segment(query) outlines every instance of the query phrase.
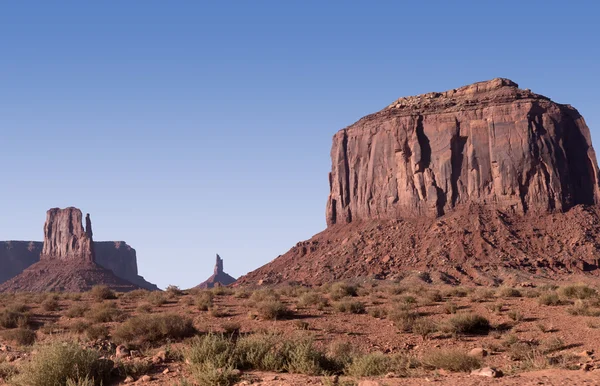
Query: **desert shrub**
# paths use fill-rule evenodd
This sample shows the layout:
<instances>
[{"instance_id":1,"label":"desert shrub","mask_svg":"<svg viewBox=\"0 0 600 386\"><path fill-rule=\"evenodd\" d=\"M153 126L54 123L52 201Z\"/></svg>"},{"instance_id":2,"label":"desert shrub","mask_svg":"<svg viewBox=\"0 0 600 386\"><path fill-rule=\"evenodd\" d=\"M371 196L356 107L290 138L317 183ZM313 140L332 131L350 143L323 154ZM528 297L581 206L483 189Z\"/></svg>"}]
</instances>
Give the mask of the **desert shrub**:
<instances>
[{"instance_id":1,"label":"desert shrub","mask_svg":"<svg viewBox=\"0 0 600 386\"><path fill-rule=\"evenodd\" d=\"M369 315L373 317L378 319L382 319L386 317L387 315L387 310L383 308L378 308L371 308L368 312Z\"/></svg>"},{"instance_id":2,"label":"desert shrub","mask_svg":"<svg viewBox=\"0 0 600 386\"><path fill-rule=\"evenodd\" d=\"M8 310L0 311L0 326L4 328L10 329L20 327L26 327L29 322L29 315L23 312L16 312Z\"/></svg>"},{"instance_id":3,"label":"desert shrub","mask_svg":"<svg viewBox=\"0 0 600 386\"><path fill-rule=\"evenodd\" d=\"M285 342L281 353L286 360L285 370L289 372L310 375L318 375L322 373L325 361L326 361L324 354L314 347L312 340L308 339L304 339L302 340Z\"/></svg>"},{"instance_id":4,"label":"desert shrub","mask_svg":"<svg viewBox=\"0 0 600 386\"><path fill-rule=\"evenodd\" d=\"M456 303L450 302L448 302L444 304L444 312L447 314L456 314L456 313L458 309L458 305Z\"/></svg>"},{"instance_id":5,"label":"desert shrub","mask_svg":"<svg viewBox=\"0 0 600 386\"><path fill-rule=\"evenodd\" d=\"M449 297L458 297L460 298L465 297L469 294L469 290L465 288L459 287L454 287L445 291L445 295Z\"/></svg>"},{"instance_id":6,"label":"desert shrub","mask_svg":"<svg viewBox=\"0 0 600 386\"><path fill-rule=\"evenodd\" d=\"M173 297L177 297L182 296L186 293L185 292L181 290L178 286L174 285L170 285L166 288L166 292L168 296Z\"/></svg>"},{"instance_id":7,"label":"desert shrub","mask_svg":"<svg viewBox=\"0 0 600 386\"><path fill-rule=\"evenodd\" d=\"M27 346L32 345L35 341L36 337L36 333L30 329L22 328L18 328L14 329L8 330L2 333L2 337L7 341L15 343L21 346Z\"/></svg>"},{"instance_id":8,"label":"desert shrub","mask_svg":"<svg viewBox=\"0 0 600 386\"><path fill-rule=\"evenodd\" d=\"M214 296L212 292L206 291L202 291L204 292L199 293L196 297L195 303L197 308L201 311L208 311L213 305L213 300Z\"/></svg>"},{"instance_id":9,"label":"desert shrub","mask_svg":"<svg viewBox=\"0 0 600 386\"><path fill-rule=\"evenodd\" d=\"M12 377L14 377L18 372L17 368L13 365L9 363L0 363L0 380L6 381L10 381Z\"/></svg>"},{"instance_id":10,"label":"desert shrub","mask_svg":"<svg viewBox=\"0 0 600 386\"><path fill-rule=\"evenodd\" d=\"M92 298L98 301L113 299L116 299L116 295L114 291L109 288L108 286L102 285L93 286L89 293Z\"/></svg>"},{"instance_id":11,"label":"desert shrub","mask_svg":"<svg viewBox=\"0 0 600 386\"><path fill-rule=\"evenodd\" d=\"M389 313L388 317L400 331L407 332L412 332L412 330L416 320L419 318L419 314L415 312L403 310L396 309Z\"/></svg>"},{"instance_id":12,"label":"desert shrub","mask_svg":"<svg viewBox=\"0 0 600 386\"><path fill-rule=\"evenodd\" d=\"M16 302L17 303L13 303L6 306L5 310L10 312L19 313L24 313L28 311L29 311L30 307L24 303Z\"/></svg>"},{"instance_id":13,"label":"desert shrub","mask_svg":"<svg viewBox=\"0 0 600 386\"><path fill-rule=\"evenodd\" d=\"M440 291L438 290L431 290L433 291L428 291L425 295L425 299L429 301L430 302L441 302L443 301L443 297Z\"/></svg>"},{"instance_id":14,"label":"desert shrub","mask_svg":"<svg viewBox=\"0 0 600 386\"><path fill-rule=\"evenodd\" d=\"M303 307L315 306L321 309L328 306L328 300L320 294L315 292L306 292L299 296L298 306Z\"/></svg>"},{"instance_id":15,"label":"desert shrub","mask_svg":"<svg viewBox=\"0 0 600 386\"><path fill-rule=\"evenodd\" d=\"M502 312L504 305L505 304L499 303L494 303L486 305L486 308L493 312L497 314L499 314Z\"/></svg>"},{"instance_id":16,"label":"desert shrub","mask_svg":"<svg viewBox=\"0 0 600 386\"><path fill-rule=\"evenodd\" d=\"M210 364L218 368L238 365L234 354L235 344L233 340L221 334L208 333L207 335L194 337L190 345L185 354L186 360L195 365L201 365Z\"/></svg>"},{"instance_id":17,"label":"desert shrub","mask_svg":"<svg viewBox=\"0 0 600 386\"><path fill-rule=\"evenodd\" d=\"M69 329L77 333L83 333L90 325L89 323L82 320L79 320L70 325Z\"/></svg>"},{"instance_id":18,"label":"desert shrub","mask_svg":"<svg viewBox=\"0 0 600 386\"><path fill-rule=\"evenodd\" d=\"M484 302L494 298L494 294L495 294L493 290L480 288L474 291L470 296L470 300L473 302Z\"/></svg>"},{"instance_id":19,"label":"desert shrub","mask_svg":"<svg viewBox=\"0 0 600 386\"><path fill-rule=\"evenodd\" d=\"M509 318L516 322L519 322L523 320L524 318L523 314L519 311L515 310L513 310L509 312L508 313Z\"/></svg>"},{"instance_id":20,"label":"desert shrub","mask_svg":"<svg viewBox=\"0 0 600 386\"><path fill-rule=\"evenodd\" d=\"M594 297L597 295L597 291L594 289L584 284L578 284L574 285L570 285L559 288L559 293L568 298L582 299L586 299Z\"/></svg>"},{"instance_id":21,"label":"desert shrub","mask_svg":"<svg viewBox=\"0 0 600 386\"><path fill-rule=\"evenodd\" d=\"M295 327L299 330L309 330L310 328L310 327L309 323L303 320L296 320L294 323Z\"/></svg>"},{"instance_id":22,"label":"desert shrub","mask_svg":"<svg viewBox=\"0 0 600 386\"><path fill-rule=\"evenodd\" d=\"M170 340L177 340L194 335L196 332L191 319L181 316L173 314L147 314L138 316L128 319L117 327L113 333L113 339L118 344L132 344L143 345L161 343Z\"/></svg>"},{"instance_id":23,"label":"desert shrub","mask_svg":"<svg viewBox=\"0 0 600 386\"><path fill-rule=\"evenodd\" d=\"M250 301L253 303L256 303L264 301L278 300L280 299L280 295L272 289L262 289L260 290L254 291L250 297Z\"/></svg>"},{"instance_id":24,"label":"desert shrub","mask_svg":"<svg viewBox=\"0 0 600 386\"><path fill-rule=\"evenodd\" d=\"M435 350L424 355L422 359L422 363L425 368L434 369L442 369L454 372L467 372L477 368L481 367L481 361L477 358L470 356L463 352L456 350Z\"/></svg>"},{"instance_id":25,"label":"desert shrub","mask_svg":"<svg viewBox=\"0 0 600 386\"><path fill-rule=\"evenodd\" d=\"M268 300L260 302L256 305L256 310L260 318L267 320L273 320L282 319L287 317L291 315L291 311L281 302L276 300Z\"/></svg>"},{"instance_id":26,"label":"desert shrub","mask_svg":"<svg viewBox=\"0 0 600 386\"><path fill-rule=\"evenodd\" d=\"M137 306L136 310L139 313L151 313L153 308L151 304L149 303L143 303Z\"/></svg>"},{"instance_id":27,"label":"desert shrub","mask_svg":"<svg viewBox=\"0 0 600 386\"><path fill-rule=\"evenodd\" d=\"M559 296L557 292L553 291L551 292L546 292L541 294L538 299L538 302L540 305L555 306L561 305L562 303Z\"/></svg>"},{"instance_id":28,"label":"desert shrub","mask_svg":"<svg viewBox=\"0 0 600 386\"><path fill-rule=\"evenodd\" d=\"M56 311L60 309L59 301L53 298L47 298L41 305L42 309L49 312Z\"/></svg>"},{"instance_id":29,"label":"desert shrub","mask_svg":"<svg viewBox=\"0 0 600 386\"><path fill-rule=\"evenodd\" d=\"M455 334L487 334L491 328L489 320L481 315L470 313L463 313L461 314L457 314L450 319L446 328L448 332Z\"/></svg>"},{"instance_id":30,"label":"desert shrub","mask_svg":"<svg viewBox=\"0 0 600 386\"><path fill-rule=\"evenodd\" d=\"M252 292L244 289L236 289L234 293L234 297L240 299L247 299L251 297Z\"/></svg>"},{"instance_id":31,"label":"desert shrub","mask_svg":"<svg viewBox=\"0 0 600 386\"><path fill-rule=\"evenodd\" d=\"M190 365L190 368L192 375L196 381L198 386L229 386L238 382L240 378L240 372L232 367L232 366L216 367L210 363L206 363L204 364L194 364Z\"/></svg>"},{"instance_id":32,"label":"desert shrub","mask_svg":"<svg viewBox=\"0 0 600 386\"><path fill-rule=\"evenodd\" d=\"M345 369L345 373L350 376L357 377L379 376L384 375L391 371L391 357L379 352L355 356Z\"/></svg>"},{"instance_id":33,"label":"desert shrub","mask_svg":"<svg viewBox=\"0 0 600 386\"><path fill-rule=\"evenodd\" d=\"M95 323L113 322L122 320L124 316L122 312L118 308L116 304L112 302L104 302L94 305L86 314L86 318Z\"/></svg>"},{"instance_id":34,"label":"desert shrub","mask_svg":"<svg viewBox=\"0 0 600 386\"><path fill-rule=\"evenodd\" d=\"M429 319L425 318L419 318L414 321L412 328L412 332L419 335L424 339L425 339L438 330L438 325L433 321Z\"/></svg>"},{"instance_id":35,"label":"desert shrub","mask_svg":"<svg viewBox=\"0 0 600 386\"><path fill-rule=\"evenodd\" d=\"M241 329L241 324L237 322L226 322L221 325L221 326L225 333L226 334L230 335L239 333Z\"/></svg>"},{"instance_id":36,"label":"desert shrub","mask_svg":"<svg viewBox=\"0 0 600 386\"><path fill-rule=\"evenodd\" d=\"M88 310L88 307L82 304L74 304L67 310L66 315L67 317L72 318L83 317Z\"/></svg>"},{"instance_id":37,"label":"desert shrub","mask_svg":"<svg viewBox=\"0 0 600 386\"><path fill-rule=\"evenodd\" d=\"M600 316L600 310L596 308L592 308L588 302L588 301L577 299L571 307L567 308L567 312L572 315L585 316Z\"/></svg>"},{"instance_id":38,"label":"desert shrub","mask_svg":"<svg viewBox=\"0 0 600 386\"><path fill-rule=\"evenodd\" d=\"M156 307L159 307L167 303L167 295L165 295L165 293L158 291L153 291L148 294L146 298L147 302Z\"/></svg>"},{"instance_id":39,"label":"desert shrub","mask_svg":"<svg viewBox=\"0 0 600 386\"><path fill-rule=\"evenodd\" d=\"M131 300L142 299L147 297L150 291L143 289L137 289L132 291L124 293L122 296L125 299Z\"/></svg>"},{"instance_id":40,"label":"desert shrub","mask_svg":"<svg viewBox=\"0 0 600 386\"><path fill-rule=\"evenodd\" d=\"M92 384L99 384L108 379L112 366L112 362L100 358L99 353L95 351L81 348L75 343L65 343L57 342L40 348L38 353L33 357L29 363L25 364L21 373L12 379L12 383L21 386L32 386L65 385L70 380L78 383L70 383L76 385L85 380L93 380Z\"/></svg>"},{"instance_id":41,"label":"desert shrub","mask_svg":"<svg viewBox=\"0 0 600 386\"><path fill-rule=\"evenodd\" d=\"M253 369L263 371L284 371L284 358L279 353L277 348L283 340L281 336L270 334L258 334L241 337L236 343L234 355L236 366L240 369Z\"/></svg>"},{"instance_id":42,"label":"desert shrub","mask_svg":"<svg viewBox=\"0 0 600 386\"><path fill-rule=\"evenodd\" d=\"M106 339L109 335L109 331L107 327L101 324L91 324L86 327L84 331L87 338L87 339L92 341L95 340L102 339Z\"/></svg>"},{"instance_id":43,"label":"desert shrub","mask_svg":"<svg viewBox=\"0 0 600 386\"><path fill-rule=\"evenodd\" d=\"M143 375L147 374L152 368L152 362L144 360L134 360L130 361L117 361L115 364L115 372L119 377L124 378L130 376L134 378L138 378Z\"/></svg>"},{"instance_id":44,"label":"desert shrub","mask_svg":"<svg viewBox=\"0 0 600 386\"><path fill-rule=\"evenodd\" d=\"M520 291L518 289L510 287L502 287L497 291L498 296L507 298L508 297L521 297L522 295Z\"/></svg>"},{"instance_id":45,"label":"desert shrub","mask_svg":"<svg viewBox=\"0 0 600 386\"><path fill-rule=\"evenodd\" d=\"M347 284L342 282L338 282L331 285L330 291L330 295L333 300L339 300L344 297L357 296L357 287L352 285Z\"/></svg>"},{"instance_id":46,"label":"desert shrub","mask_svg":"<svg viewBox=\"0 0 600 386\"><path fill-rule=\"evenodd\" d=\"M233 294L234 291L231 288L218 285L211 289L211 292L216 296L222 296L229 295Z\"/></svg>"},{"instance_id":47,"label":"desert shrub","mask_svg":"<svg viewBox=\"0 0 600 386\"><path fill-rule=\"evenodd\" d=\"M339 312L349 313L356 314L360 314L365 313L365 307L364 303L358 301L344 300L339 302L335 303L335 309Z\"/></svg>"},{"instance_id":48,"label":"desert shrub","mask_svg":"<svg viewBox=\"0 0 600 386\"><path fill-rule=\"evenodd\" d=\"M561 338L557 337L551 337L541 342L540 347L543 353L550 353L561 350L565 345L563 340Z\"/></svg>"}]
</instances>

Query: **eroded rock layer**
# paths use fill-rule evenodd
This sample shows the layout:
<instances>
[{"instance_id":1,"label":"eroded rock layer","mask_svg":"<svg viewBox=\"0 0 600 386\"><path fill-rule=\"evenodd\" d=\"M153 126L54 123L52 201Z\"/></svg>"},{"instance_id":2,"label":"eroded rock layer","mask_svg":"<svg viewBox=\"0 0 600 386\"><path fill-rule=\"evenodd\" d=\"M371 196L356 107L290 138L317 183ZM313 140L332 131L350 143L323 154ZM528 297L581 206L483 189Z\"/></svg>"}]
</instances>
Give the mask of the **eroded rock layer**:
<instances>
[{"instance_id":1,"label":"eroded rock layer","mask_svg":"<svg viewBox=\"0 0 600 386\"><path fill-rule=\"evenodd\" d=\"M577 204L596 204L599 200L598 169L588 127L575 108L555 103L545 97L517 87L515 83L506 79L495 79L441 93L432 93L400 99L381 111L363 118L334 136L331 154L330 192L327 208L327 225L362 219L393 219L412 216L442 216L462 204L475 203L522 214L530 212L543 213L567 210Z\"/></svg>"},{"instance_id":2,"label":"eroded rock layer","mask_svg":"<svg viewBox=\"0 0 600 386\"><path fill-rule=\"evenodd\" d=\"M86 216L86 226L85 231L82 224L82 212L76 208L61 209L55 208L47 211L47 217L44 227L44 241L40 257L40 261L30 266L21 273L0 285L0 292L46 292L53 291L76 292L86 291L97 285L106 285L117 291L130 291L140 287L117 276L111 271L98 265L95 260L95 252L89 215Z\"/></svg>"},{"instance_id":3,"label":"eroded rock layer","mask_svg":"<svg viewBox=\"0 0 600 386\"><path fill-rule=\"evenodd\" d=\"M217 253L216 257L216 261L214 269L214 273L208 279L194 288L206 289L207 288L212 288L218 286L226 286L233 283L237 280L223 271L223 260Z\"/></svg>"},{"instance_id":4,"label":"eroded rock layer","mask_svg":"<svg viewBox=\"0 0 600 386\"><path fill-rule=\"evenodd\" d=\"M548 98L520 88L510 80L498 78L452 90L399 99L380 112L367 116L334 135L331 156L330 191L326 211L327 229L307 241L299 243L285 254L238 280L236 285L293 282L320 284L338 280L369 276L383 279L400 277L409 272L420 272L426 277L452 283L473 282L484 284L497 283L512 275L536 275L553 279L572 274L598 274L600 254L600 211L599 172L589 130L580 114L572 106L555 103Z\"/></svg>"}]
</instances>

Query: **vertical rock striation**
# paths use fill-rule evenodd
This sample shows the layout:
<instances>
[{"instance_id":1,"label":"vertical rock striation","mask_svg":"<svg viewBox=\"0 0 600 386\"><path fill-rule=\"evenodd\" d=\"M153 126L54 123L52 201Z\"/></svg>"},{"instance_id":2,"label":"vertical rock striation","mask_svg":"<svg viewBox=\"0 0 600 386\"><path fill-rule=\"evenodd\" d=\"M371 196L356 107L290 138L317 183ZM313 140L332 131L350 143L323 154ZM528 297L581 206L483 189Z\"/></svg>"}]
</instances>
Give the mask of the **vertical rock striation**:
<instances>
[{"instance_id":1,"label":"vertical rock striation","mask_svg":"<svg viewBox=\"0 0 600 386\"><path fill-rule=\"evenodd\" d=\"M80 210L76 208L70 207L65 209L54 208L47 211L47 216L44 228L44 235L43 248L40 257L41 260L61 260L74 261L95 262L95 258L90 217L86 214L86 228L84 229L82 223L82 214Z\"/></svg>"},{"instance_id":2,"label":"vertical rock striation","mask_svg":"<svg viewBox=\"0 0 600 386\"><path fill-rule=\"evenodd\" d=\"M476 203L521 214L565 211L578 204L597 204L599 200L599 173L588 127L575 108L552 102L549 98L521 89L511 80L499 78L440 93L431 93L413 97L401 98L380 112L365 117L334 135L331 154L330 193L327 206L327 225L370 219L391 219L422 216L439 217L462 205Z\"/></svg>"},{"instance_id":3,"label":"vertical rock striation","mask_svg":"<svg viewBox=\"0 0 600 386\"><path fill-rule=\"evenodd\" d=\"M226 286L233 283L237 280L223 271L223 260L217 253L216 257L216 261L214 269L214 273L205 281L194 288L202 288L200 289L208 288L212 288L216 286Z\"/></svg>"}]
</instances>

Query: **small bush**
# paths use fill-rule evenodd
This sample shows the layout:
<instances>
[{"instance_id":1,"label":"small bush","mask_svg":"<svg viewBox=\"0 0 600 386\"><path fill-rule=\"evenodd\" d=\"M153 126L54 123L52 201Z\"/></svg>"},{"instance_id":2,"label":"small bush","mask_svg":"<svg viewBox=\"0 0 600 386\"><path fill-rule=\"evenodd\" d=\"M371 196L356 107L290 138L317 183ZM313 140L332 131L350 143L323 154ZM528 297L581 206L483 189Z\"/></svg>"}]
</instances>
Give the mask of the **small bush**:
<instances>
[{"instance_id":1,"label":"small bush","mask_svg":"<svg viewBox=\"0 0 600 386\"><path fill-rule=\"evenodd\" d=\"M566 286L559 288L559 292L564 296L568 298L583 299L588 299L596 296L598 291L586 285L582 284L578 284L576 285L572 285Z\"/></svg>"},{"instance_id":2,"label":"small bush","mask_svg":"<svg viewBox=\"0 0 600 386\"><path fill-rule=\"evenodd\" d=\"M434 333L439 329L436 323L429 319L423 318L419 318L412 324L412 332L419 335L424 339L426 339L432 334Z\"/></svg>"},{"instance_id":3,"label":"small bush","mask_svg":"<svg viewBox=\"0 0 600 386\"><path fill-rule=\"evenodd\" d=\"M541 305L552 306L557 306L562 304L562 303L558 294L554 291L550 292L546 292L541 294L538 299L538 303Z\"/></svg>"},{"instance_id":4,"label":"small bush","mask_svg":"<svg viewBox=\"0 0 600 386\"><path fill-rule=\"evenodd\" d=\"M0 380L5 381L10 381L12 377L13 377L18 373L17 369L14 365L7 363L1 363L0 361Z\"/></svg>"},{"instance_id":5,"label":"small bush","mask_svg":"<svg viewBox=\"0 0 600 386\"><path fill-rule=\"evenodd\" d=\"M137 316L129 319L117 327L113 334L114 341L118 344L135 344L139 345L160 343L170 339L177 340L194 335L196 331L193 325L192 320L185 317L173 314L147 314Z\"/></svg>"},{"instance_id":6,"label":"small bush","mask_svg":"<svg viewBox=\"0 0 600 386\"><path fill-rule=\"evenodd\" d=\"M345 373L350 376L357 377L379 376L387 374L390 370L390 357L383 354L383 353L378 352L375 353L357 356L350 363L345 370Z\"/></svg>"},{"instance_id":7,"label":"small bush","mask_svg":"<svg viewBox=\"0 0 600 386\"><path fill-rule=\"evenodd\" d=\"M195 303L197 307L200 311L207 311L212 308L213 304L213 300L214 296L212 292L206 291L204 291L199 294L198 294L196 298Z\"/></svg>"},{"instance_id":8,"label":"small bush","mask_svg":"<svg viewBox=\"0 0 600 386\"><path fill-rule=\"evenodd\" d=\"M29 315L25 313L21 312L16 312L8 310L0 311L0 326L4 328L10 329L20 327L26 327L29 322Z\"/></svg>"},{"instance_id":9,"label":"small bush","mask_svg":"<svg viewBox=\"0 0 600 386\"><path fill-rule=\"evenodd\" d=\"M278 300L280 299L280 295L272 289L262 289L260 290L254 291L250 297L250 301L253 303L256 303L269 300Z\"/></svg>"},{"instance_id":10,"label":"small bush","mask_svg":"<svg viewBox=\"0 0 600 386\"><path fill-rule=\"evenodd\" d=\"M130 376L134 378L138 378L143 375L149 373L152 367L152 363L148 361L144 360L133 360L131 361L118 361L115 365L115 370L119 377L124 378Z\"/></svg>"},{"instance_id":11,"label":"small bush","mask_svg":"<svg viewBox=\"0 0 600 386\"><path fill-rule=\"evenodd\" d=\"M294 323L295 327L299 330L309 330L310 328L310 327L309 323L303 320L296 320Z\"/></svg>"},{"instance_id":12,"label":"small bush","mask_svg":"<svg viewBox=\"0 0 600 386\"><path fill-rule=\"evenodd\" d=\"M444 312L447 314L456 314L457 310L458 310L458 306L457 304L452 302L449 302L444 304Z\"/></svg>"},{"instance_id":13,"label":"small bush","mask_svg":"<svg viewBox=\"0 0 600 386\"><path fill-rule=\"evenodd\" d=\"M83 317L88 310L88 307L84 305L80 304L75 304L70 307L66 313L66 317L72 318Z\"/></svg>"},{"instance_id":14,"label":"small bush","mask_svg":"<svg viewBox=\"0 0 600 386\"><path fill-rule=\"evenodd\" d=\"M422 363L425 368L434 369L442 369L454 372L468 372L474 369L481 367L481 361L478 359L458 350L435 350L437 351L432 351L424 355L422 359Z\"/></svg>"},{"instance_id":15,"label":"small bush","mask_svg":"<svg viewBox=\"0 0 600 386\"><path fill-rule=\"evenodd\" d=\"M36 337L36 333L30 329L22 328L13 329L4 331L2 335L5 340L9 341L21 346L27 346L32 345L35 341Z\"/></svg>"},{"instance_id":16,"label":"small bush","mask_svg":"<svg viewBox=\"0 0 600 386\"><path fill-rule=\"evenodd\" d=\"M87 339L92 341L100 339L106 339L109 335L109 331L107 327L103 325L99 324L93 324L87 326L84 331L87 338Z\"/></svg>"},{"instance_id":17,"label":"small bush","mask_svg":"<svg viewBox=\"0 0 600 386\"><path fill-rule=\"evenodd\" d=\"M409 311L399 310L395 310L390 312L388 317L400 331L407 332L412 332L415 323L419 316L419 314L415 312Z\"/></svg>"},{"instance_id":18,"label":"small bush","mask_svg":"<svg viewBox=\"0 0 600 386\"><path fill-rule=\"evenodd\" d=\"M60 310L60 306L58 300L57 300L53 298L48 298L50 299L45 300L41 305L44 311L53 312L51 311L56 311Z\"/></svg>"},{"instance_id":19,"label":"small bush","mask_svg":"<svg viewBox=\"0 0 600 386\"><path fill-rule=\"evenodd\" d=\"M320 294L315 292L307 292L300 295L298 302L298 306L303 307L315 306L321 309L328 306L328 300Z\"/></svg>"},{"instance_id":20,"label":"small bush","mask_svg":"<svg viewBox=\"0 0 600 386\"><path fill-rule=\"evenodd\" d=\"M139 313L151 313L153 308L151 304L149 303L143 303L137 306L136 310Z\"/></svg>"},{"instance_id":21,"label":"small bush","mask_svg":"<svg viewBox=\"0 0 600 386\"><path fill-rule=\"evenodd\" d=\"M149 293L146 299L149 303L156 307L159 307L167 303L167 296L162 292L158 291L154 291Z\"/></svg>"},{"instance_id":22,"label":"small bush","mask_svg":"<svg viewBox=\"0 0 600 386\"><path fill-rule=\"evenodd\" d=\"M349 313L356 314L361 314L365 313L365 307L364 303L357 301L344 300L339 302L335 304L335 309L339 312Z\"/></svg>"},{"instance_id":23,"label":"small bush","mask_svg":"<svg viewBox=\"0 0 600 386\"><path fill-rule=\"evenodd\" d=\"M513 311L508 312L508 314L509 318L516 322L519 322L523 320L524 318L524 317L520 311L513 310Z\"/></svg>"},{"instance_id":24,"label":"small bush","mask_svg":"<svg viewBox=\"0 0 600 386\"><path fill-rule=\"evenodd\" d=\"M194 365L201 365L210 364L218 368L222 368L228 366L235 366L237 363L234 353L235 346L234 341L221 334L216 334L210 333L206 335L194 337L185 355L187 361Z\"/></svg>"},{"instance_id":25,"label":"small bush","mask_svg":"<svg viewBox=\"0 0 600 386\"><path fill-rule=\"evenodd\" d=\"M344 297L357 296L357 287L355 286L349 285L345 283L338 282L333 284L330 289L330 295L333 300L339 300Z\"/></svg>"},{"instance_id":26,"label":"small bush","mask_svg":"<svg viewBox=\"0 0 600 386\"><path fill-rule=\"evenodd\" d=\"M185 294L178 286L174 285L169 285L166 289L166 293L171 297L177 297L182 296Z\"/></svg>"},{"instance_id":27,"label":"small bush","mask_svg":"<svg viewBox=\"0 0 600 386\"><path fill-rule=\"evenodd\" d=\"M237 322L227 322L222 324L222 329L224 330L225 334L231 335L235 334L239 334L239 333L241 329L241 324Z\"/></svg>"},{"instance_id":28,"label":"small bush","mask_svg":"<svg viewBox=\"0 0 600 386\"><path fill-rule=\"evenodd\" d=\"M262 319L269 320L273 320L282 319L290 316L291 312L282 302L274 300L269 300L260 302L256 305L256 309L258 314Z\"/></svg>"},{"instance_id":29,"label":"small bush","mask_svg":"<svg viewBox=\"0 0 600 386\"><path fill-rule=\"evenodd\" d=\"M448 332L455 334L487 334L491 328L490 323L488 319L480 315L469 313L462 314L458 314L451 318L448 323Z\"/></svg>"},{"instance_id":30,"label":"small bush","mask_svg":"<svg viewBox=\"0 0 600 386\"><path fill-rule=\"evenodd\" d=\"M115 322L122 320L124 316L122 312L118 309L116 304L112 302L105 302L94 305L86 314L86 317L91 321L95 323Z\"/></svg>"},{"instance_id":31,"label":"small bush","mask_svg":"<svg viewBox=\"0 0 600 386\"><path fill-rule=\"evenodd\" d=\"M240 378L240 372L231 366L217 367L209 363L205 363L207 364L192 365L190 367L192 375L199 386L229 386L238 382Z\"/></svg>"},{"instance_id":32,"label":"small bush","mask_svg":"<svg viewBox=\"0 0 600 386\"><path fill-rule=\"evenodd\" d=\"M83 333L90 325L89 323L81 320L79 320L70 325L69 329L77 333Z\"/></svg>"},{"instance_id":33,"label":"small bush","mask_svg":"<svg viewBox=\"0 0 600 386\"><path fill-rule=\"evenodd\" d=\"M507 298L508 297L521 297L522 295L520 291L518 289L510 287L503 287L498 290L498 296Z\"/></svg>"},{"instance_id":34,"label":"small bush","mask_svg":"<svg viewBox=\"0 0 600 386\"><path fill-rule=\"evenodd\" d=\"M92 384L99 384L108 379L112 366L112 362L101 359L98 352L92 350L84 349L73 343L64 343L58 342L41 348L37 354L33 356L30 362L23 366L23 370L20 374L13 378L12 383L21 386L32 386L65 385L70 380L71 384L77 385L84 381L93 380Z\"/></svg>"},{"instance_id":35,"label":"small bush","mask_svg":"<svg viewBox=\"0 0 600 386\"><path fill-rule=\"evenodd\" d=\"M382 319L386 317L387 315L387 310L382 308L371 308L368 312L369 315L373 317L378 319Z\"/></svg>"},{"instance_id":36,"label":"small bush","mask_svg":"<svg viewBox=\"0 0 600 386\"><path fill-rule=\"evenodd\" d=\"M90 291L90 296L94 299L98 301L100 301L112 299L116 299L116 295L115 292L108 287L104 285L98 285L93 287Z\"/></svg>"}]
</instances>

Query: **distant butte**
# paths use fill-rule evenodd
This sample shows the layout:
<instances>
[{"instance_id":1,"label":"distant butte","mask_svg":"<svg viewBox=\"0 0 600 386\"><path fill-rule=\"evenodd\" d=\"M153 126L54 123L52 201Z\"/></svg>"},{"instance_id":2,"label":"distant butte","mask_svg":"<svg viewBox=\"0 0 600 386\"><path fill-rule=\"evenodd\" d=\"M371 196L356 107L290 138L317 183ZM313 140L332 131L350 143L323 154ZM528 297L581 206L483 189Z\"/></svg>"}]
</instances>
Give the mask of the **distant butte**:
<instances>
[{"instance_id":1,"label":"distant butte","mask_svg":"<svg viewBox=\"0 0 600 386\"><path fill-rule=\"evenodd\" d=\"M334 134L331 152L332 167L329 176L330 189L326 211L327 229L307 241L301 242L277 259L239 279L236 284L278 283L295 282L316 285L338 280L366 277L395 280L416 271L426 280L434 282L496 284L513 277L539 276L558 279L563 274L599 275L600 271L600 197L599 170L588 127L576 109L525 89L508 79L497 78L447 91L400 98L379 112L367 116Z\"/></svg>"},{"instance_id":2,"label":"distant butte","mask_svg":"<svg viewBox=\"0 0 600 386\"><path fill-rule=\"evenodd\" d=\"M212 288L216 286L226 286L233 283L237 280L223 271L223 260L217 253L216 258L216 263L214 269L214 273L207 280L195 287L201 289Z\"/></svg>"},{"instance_id":3,"label":"distant butte","mask_svg":"<svg viewBox=\"0 0 600 386\"><path fill-rule=\"evenodd\" d=\"M40 261L25 269L22 273L0 285L0 292L81 292L89 290L95 285L105 285L117 291L130 291L141 287L118 277L111 271L98 265L95 259L95 250L92 235L92 229L90 217L86 215L86 226L84 230L82 223L82 214L79 209L71 207L66 209L52 208L47 213L47 217L44 227L44 241L40 257Z\"/></svg>"}]
</instances>

